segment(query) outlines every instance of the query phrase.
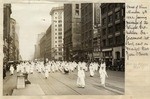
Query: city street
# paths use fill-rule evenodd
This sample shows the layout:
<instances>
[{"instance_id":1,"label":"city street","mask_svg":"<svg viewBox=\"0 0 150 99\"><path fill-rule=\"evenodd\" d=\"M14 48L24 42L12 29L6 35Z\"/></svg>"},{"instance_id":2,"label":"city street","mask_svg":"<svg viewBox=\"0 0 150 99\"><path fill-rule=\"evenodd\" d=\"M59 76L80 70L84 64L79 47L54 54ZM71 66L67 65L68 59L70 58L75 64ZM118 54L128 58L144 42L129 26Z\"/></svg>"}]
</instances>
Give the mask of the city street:
<instances>
[{"instance_id":1,"label":"city street","mask_svg":"<svg viewBox=\"0 0 150 99\"><path fill-rule=\"evenodd\" d=\"M36 72L35 70L33 74L29 74L29 76L28 78L31 83L31 85L36 85L38 86L37 88L33 88L33 91L37 91L39 86L40 90L41 88L43 92L43 94L39 94L40 95L119 95L124 94L124 72L113 71L109 71L108 69L107 74L108 72L108 77L106 80L106 88L105 88L100 85L100 80L98 71L94 76L95 77L90 77L89 72L86 72L85 84L86 82L85 88L78 88L76 84L77 78L77 71L72 72L68 74L64 74L59 72L51 73L49 74L49 78L47 79L44 78L44 74ZM9 76L7 72L7 76L5 80L3 82L4 84L3 93L4 91L3 95L12 95L13 89L16 89L17 80L17 76L16 72L13 76ZM30 91L25 92L26 89L26 87L23 92L24 92L17 95L26 95L26 93ZM29 95L34 95L34 93L33 93ZM30 87L29 85L28 87Z\"/></svg>"}]
</instances>

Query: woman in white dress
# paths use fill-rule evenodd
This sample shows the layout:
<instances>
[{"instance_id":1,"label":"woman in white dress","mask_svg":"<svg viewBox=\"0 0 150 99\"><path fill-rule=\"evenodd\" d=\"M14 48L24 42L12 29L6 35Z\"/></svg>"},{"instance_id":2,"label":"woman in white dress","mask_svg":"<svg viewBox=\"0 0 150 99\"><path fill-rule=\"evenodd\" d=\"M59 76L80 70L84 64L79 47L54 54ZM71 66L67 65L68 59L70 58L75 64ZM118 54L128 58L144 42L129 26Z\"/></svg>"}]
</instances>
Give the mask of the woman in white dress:
<instances>
[{"instance_id":1,"label":"woman in white dress","mask_svg":"<svg viewBox=\"0 0 150 99\"><path fill-rule=\"evenodd\" d=\"M89 69L90 73L90 77L93 77L94 75L94 68L93 63L90 63Z\"/></svg>"},{"instance_id":2,"label":"woman in white dress","mask_svg":"<svg viewBox=\"0 0 150 99\"><path fill-rule=\"evenodd\" d=\"M80 68L78 71L77 86L80 87L84 88L85 86L85 73L82 67L78 67Z\"/></svg>"},{"instance_id":3,"label":"woman in white dress","mask_svg":"<svg viewBox=\"0 0 150 99\"><path fill-rule=\"evenodd\" d=\"M104 88L105 86L105 81L106 77L108 77L106 70L106 65L104 61L102 61L99 71L101 84Z\"/></svg>"},{"instance_id":4,"label":"woman in white dress","mask_svg":"<svg viewBox=\"0 0 150 99\"><path fill-rule=\"evenodd\" d=\"M49 66L48 68L48 63L46 63L45 66L45 79L47 79L49 75L49 68L48 70Z\"/></svg>"}]
</instances>

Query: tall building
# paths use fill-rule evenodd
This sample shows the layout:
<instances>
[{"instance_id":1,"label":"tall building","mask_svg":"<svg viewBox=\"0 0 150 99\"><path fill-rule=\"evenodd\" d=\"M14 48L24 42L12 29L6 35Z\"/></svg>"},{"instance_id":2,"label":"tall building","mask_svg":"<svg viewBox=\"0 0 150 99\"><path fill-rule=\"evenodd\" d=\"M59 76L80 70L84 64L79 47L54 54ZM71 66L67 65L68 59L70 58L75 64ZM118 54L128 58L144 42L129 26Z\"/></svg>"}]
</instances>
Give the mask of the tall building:
<instances>
[{"instance_id":1,"label":"tall building","mask_svg":"<svg viewBox=\"0 0 150 99\"><path fill-rule=\"evenodd\" d=\"M63 26L64 17L63 19L64 13L64 8L62 7L54 7L50 12L50 14L52 18L52 23L51 38L52 36L51 41L51 46L52 50L51 48L52 57L51 55L52 59L59 60L63 60L63 46L64 30L64 24Z\"/></svg>"},{"instance_id":2,"label":"tall building","mask_svg":"<svg viewBox=\"0 0 150 99\"><path fill-rule=\"evenodd\" d=\"M3 15L4 20L3 21L3 42L4 40L3 50L4 56L3 61L5 62L9 61L9 46L10 40L9 42L10 36L9 37L10 33L10 16L12 12L11 9L11 4L4 4L3 7L3 13L4 17Z\"/></svg>"},{"instance_id":3,"label":"tall building","mask_svg":"<svg viewBox=\"0 0 150 99\"><path fill-rule=\"evenodd\" d=\"M35 46L34 59L40 59L41 58L40 53L40 41L43 36L45 33L44 32L42 33L37 35L37 40Z\"/></svg>"},{"instance_id":4,"label":"tall building","mask_svg":"<svg viewBox=\"0 0 150 99\"><path fill-rule=\"evenodd\" d=\"M99 35L100 29L100 4L98 3L82 3L81 6L81 31L82 35L81 33L82 41L82 48L84 55L84 60L93 60L94 58L98 58L99 60L100 54L100 33Z\"/></svg>"},{"instance_id":5,"label":"tall building","mask_svg":"<svg viewBox=\"0 0 150 99\"><path fill-rule=\"evenodd\" d=\"M41 37L40 42L39 44L40 50L39 49L40 53L40 58L35 58L38 59L42 59L42 60L47 58L47 59L51 60L51 24L48 29L47 28L46 33L43 33L45 34ZM37 46L39 45L36 45L35 46L36 49L35 50L37 56L38 52L38 49ZM41 36L41 35L40 34L40 36Z\"/></svg>"},{"instance_id":6,"label":"tall building","mask_svg":"<svg viewBox=\"0 0 150 99\"><path fill-rule=\"evenodd\" d=\"M46 51L45 49L46 53L45 58L49 59L50 61L51 59L51 24L47 30L45 36L46 34Z\"/></svg>"},{"instance_id":7,"label":"tall building","mask_svg":"<svg viewBox=\"0 0 150 99\"><path fill-rule=\"evenodd\" d=\"M102 4L98 3L93 3L93 15L94 15L93 19L94 17L93 21L94 19L93 24L93 42L92 40L93 47L93 58L96 62L97 61L101 59L101 52L100 43L100 39L101 25L101 19L100 21L101 16L101 12L100 5Z\"/></svg>"},{"instance_id":8,"label":"tall building","mask_svg":"<svg viewBox=\"0 0 150 99\"><path fill-rule=\"evenodd\" d=\"M80 54L81 50L81 4L77 3L73 4L73 3L71 4L64 4L64 59L68 61L69 60L78 60L74 57Z\"/></svg>"},{"instance_id":9,"label":"tall building","mask_svg":"<svg viewBox=\"0 0 150 99\"><path fill-rule=\"evenodd\" d=\"M125 42L125 4L123 3L102 3L100 7L101 7L101 20L102 24L101 41L101 43L102 54L103 58L107 61L105 62L113 65L116 65L117 62L120 61L124 60Z\"/></svg>"},{"instance_id":10,"label":"tall building","mask_svg":"<svg viewBox=\"0 0 150 99\"><path fill-rule=\"evenodd\" d=\"M47 33L42 33L44 34L40 40L40 58L38 59L43 60L44 60L46 53L46 35L45 34Z\"/></svg>"},{"instance_id":11,"label":"tall building","mask_svg":"<svg viewBox=\"0 0 150 99\"><path fill-rule=\"evenodd\" d=\"M15 19L11 18L10 19L10 37L9 42L10 40L9 50L10 60L12 61L19 60L19 40L18 33L16 31L16 24L17 24Z\"/></svg>"}]
</instances>

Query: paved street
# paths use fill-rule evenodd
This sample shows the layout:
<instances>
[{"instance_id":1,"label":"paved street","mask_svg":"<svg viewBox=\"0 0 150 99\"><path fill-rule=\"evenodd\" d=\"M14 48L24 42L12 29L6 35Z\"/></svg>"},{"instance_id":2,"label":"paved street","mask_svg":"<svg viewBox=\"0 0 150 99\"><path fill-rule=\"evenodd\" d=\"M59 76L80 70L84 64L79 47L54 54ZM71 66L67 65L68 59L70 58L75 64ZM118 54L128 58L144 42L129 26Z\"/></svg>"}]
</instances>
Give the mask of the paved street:
<instances>
[{"instance_id":1,"label":"paved street","mask_svg":"<svg viewBox=\"0 0 150 99\"><path fill-rule=\"evenodd\" d=\"M98 72L97 71L93 78L89 76L89 72L86 72L86 77L85 82L86 80L86 84L85 88L78 88L76 84L77 76L77 71L73 72L72 72L69 74L63 74L59 72L51 73L50 74L48 79L46 79L44 78L44 74L34 71L34 74L29 74L29 81L31 81L31 84L36 84L40 86L40 87L43 91L45 95L117 95L124 94L124 72L112 71L107 71L109 78L106 79L106 88L102 87L100 84L100 80ZM13 76L9 76L7 72L7 76L6 79L2 82L4 83L3 94L6 95L11 95L14 88L16 88L17 75L16 72ZM36 90L35 88L34 90Z\"/></svg>"}]
</instances>

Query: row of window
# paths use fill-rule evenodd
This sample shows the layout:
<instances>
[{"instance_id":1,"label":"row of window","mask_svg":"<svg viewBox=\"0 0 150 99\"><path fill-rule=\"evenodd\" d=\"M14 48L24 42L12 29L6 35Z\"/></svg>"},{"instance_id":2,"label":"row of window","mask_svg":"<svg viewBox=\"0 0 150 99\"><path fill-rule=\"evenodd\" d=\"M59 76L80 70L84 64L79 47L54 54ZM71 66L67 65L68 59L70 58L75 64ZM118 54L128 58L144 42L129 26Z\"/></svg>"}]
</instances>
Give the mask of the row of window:
<instances>
[{"instance_id":1,"label":"row of window","mask_svg":"<svg viewBox=\"0 0 150 99\"><path fill-rule=\"evenodd\" d=\"M62 24L58 24L58 27L62 27ZM54 26L57 27L57 25Z\"/></svg>"},{"instance_id":2,"label":"row of window","mask_svg":"<svg viewBox=\"0 0 150 99\"><path fill-rule=\"evenodd\" d=\"M54 46L56 47L61 47L61 44L57 45Z\"/></svg>"},{"instance_id":3,"label":"row of window","mask_svg":"<svg viewBox=\"0 0 150 99\"><path fill-rule=\"evenodd\" d=\"M58 32L58 35L62 35L62 32ZM57 33L54 34L57 35Z\"/></svg>"},{"instance_id":4,"label":"row of window","mask_svg":"<svg viewBox=\"0 0 150 99\"><path fill-rule=\"evenodd\" d=\"M121 26L120 22L118 25L117 23L113 29L113 26L109 27L108 28L108 34L112 34L112 33L120 31L121 27ZM102 35L106 35L107 31L106 33L106 28L105 28L103 29L102 30ZM125 29L125 22L123 25L123 29Z\"/></svg>"},{"instance_id":5,"label":"row of window","mask_svg":"<svg viewBox=\"0 0 150 99\"><path fill-rule=\"evenodd\" d=\"M58 31L62 31L62 28L58 28ZM57 29L54 30L57 31Z\"/></svg>"},{"instance_id":6,"label":"row of window","mask_svg":"<svg viewBox=\"0 0 150 99\"><path fill-rule=\"evenodd\" d=\"M63 53L55 53L55 55L63 55Z\"/></svg>"},{"instance_id":7,"label":"row of window","mask_svg":"<svg viewBox=\"0 0 150 99\"><path fill-rule=\"evenodd\" d=\"M108 37L108 41L107 45L106 44L106 39L102 40L102 46L111 46L111 45L116 44L116 45L121 44L121 36L116 36L114 40L113 37L109 38ZM114 41L115 39L115 43Z\"/></svg>"},{"instance_id":8,"label":"row of window","mask_svg":"<svg viewBox=\"0 0 150 99\"><path fill-rule=\"evenodd\" d=\"M58 36L58 39L62 39L62 36ZM57 37L54 38L57 39Z\"/></svg>"},{"instance_id":9,"label":"row of window","mask_svg":"<svg viewBox=\"0 0 150 99\"><path fill-rule=\"evenodd\" d=\"M58 23L62 23L62 20L58 20ZM55 20L54 23L57 23L57 20Z\"/></svg>"},{"instance_id":10,"label":"row of window","mask_svg":"<svg viewBox=\"0 0 150 99\"><path fill-rule=\"evenodd\" d=\"M62 43L62 40L58 40L59 43ZM57 43L57 41L54 42Z\"/></svg>"},{"instance_id":11,"label":"row of window","mask_svg":"<svg viewBox=\"0 0 150 99\"><path fill-rule=\"evenodd\" d=\"M125 10L123 8L121 12L120 11L116 12L114 16L112 15L114 14L109 15L108 18L108 23L112 23L113 21L113 19L118 20L121 18L120 13L122 13L122 16L125 17ZM102 19L102 25L106 25L107 24L107 20L106 17ZM116 18L113 18L114 17Z\"/></svg>"},{"instance_id":12,"label":"row of window","mask_svg":"<svg viewBox=\"0 0 150 99\"><path fill-rule=\"evenodd\" d=\"M104 14L108 11L110 11L114 9L114 8L118 8L122 5L126 5L123 3L118 3L114 4L112 3L108 5L108 8L107 6L102 8L101 13ZM107 11L107 9L108 9L108 10Z\"/></svg>"},{"instance_id":13,"label":"row of window","mask_svg":"<svg viewBox=\"0 0 150 99\"><path fill-rule=\"evenodd\" d=\"M107 52L103 52L103 57L110 57L111 56L112 58L112 51L105 51ZM116 59L120 59L120 52L116 52ZM124 57L125 56L124 49L122 49L122 57Z\"/></svg>"}]
</instances>

